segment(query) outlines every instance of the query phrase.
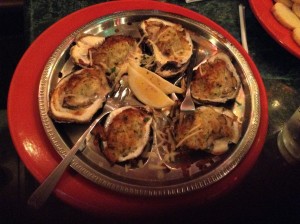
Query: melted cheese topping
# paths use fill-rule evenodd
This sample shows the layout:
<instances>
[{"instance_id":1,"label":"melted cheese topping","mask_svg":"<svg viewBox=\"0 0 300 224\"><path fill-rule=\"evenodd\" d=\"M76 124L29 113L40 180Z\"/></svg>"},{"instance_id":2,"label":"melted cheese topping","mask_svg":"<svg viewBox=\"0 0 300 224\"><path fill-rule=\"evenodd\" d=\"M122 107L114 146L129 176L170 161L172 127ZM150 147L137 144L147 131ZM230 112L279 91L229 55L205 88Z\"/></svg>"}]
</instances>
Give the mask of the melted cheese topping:
<instances>
[{"instance_id":1,"label":"melted cheese topping","mask_svg":"<svg viewBox=\"0 0 300 224\"><path fill-rule=\"evenodd\" d=\"M163 20L155 19L150 19L145 21L143 26L148 36L150 42L153 48L154 54L157 60L161 64L165 64L170 61L178 62L178 66L187 62L192 54L192 44L189 33L179 25L171 23Z\"/></svg>"},{"instance_id":2,"label":"melted cheese topping","mask_svg":"<svg viewBox=\"0 0 300 224\"><path fill-rule=\"evenodd\" d=\"M103 44L98 48L93 50L92 53L93 64L101 66L105 69L107 73L112 74L110 73L115 73L119 75L123 74L127 72L127 68L129 61L140 61L142 54L139 48L135 39L131 37L123 36L112 36L107 38Z\"/></svg>"},{"instance_id":3,"label":"melted cheese topping","mask_svg":"<svg viewBox=\"0 0 300 224\"><path fill-rule=\"evenodd\" d=\"M237 94L240 86L240 81L238 76L229 58L223 54L219 53L216 57L201 65L197 71L195 76L191 84L191 90L192 96L196 99L202 100L206 100L212 102L225 102L230 99L234 98Z\"/></svg>"},{"instance_id":4,"label":"melted cheese topping","mask_svg":"<svg viewBox=\"0 0 300 224\"><path fill-rule=\"evenodd\" d=\"M50 97L50 109L49 113L51 117L58 121L65 122L88 122L92 117L97 110L102 107L103 102L105 101L106 95L110 90L110 88L106 79L105 75L102 71L95 69L84 69L76 72L67 76L60 80L60 81L52 93Z\"/></svg>"},{"instance_id":5,"label":"melted cheese topping","mask_svg":"<svg viewBox=\"0 0 300 224\"><path fill-rule=\"evenodd\" d=\"M236 137L234 128L238 128L234 124L235 120L215 110L211 107L199 107L202 109L197 109L194 114L187 115L177 125L175 130L176 134L176 139L177 143L176 148L184 146L190 149L197 150L202 150L209 149L217 145L217 147L221 145L223 148L225 145L227 150L229 142Z\"/></svg>"},{"instance_id":6,"label":"melted cheese topping","mask_svg":"<svg viewBox=\"0 0 300 224\"><path fill-rule=\"evenodd\" d=\"M125 107L111 113L106 124L105 133L105 140L103 152L106 156L111 162L120 162L128 160L136 157L140 155L148 142L150 131L151 117L144 112L135 108L129 107Z\"/></svg>"}]
</instances>

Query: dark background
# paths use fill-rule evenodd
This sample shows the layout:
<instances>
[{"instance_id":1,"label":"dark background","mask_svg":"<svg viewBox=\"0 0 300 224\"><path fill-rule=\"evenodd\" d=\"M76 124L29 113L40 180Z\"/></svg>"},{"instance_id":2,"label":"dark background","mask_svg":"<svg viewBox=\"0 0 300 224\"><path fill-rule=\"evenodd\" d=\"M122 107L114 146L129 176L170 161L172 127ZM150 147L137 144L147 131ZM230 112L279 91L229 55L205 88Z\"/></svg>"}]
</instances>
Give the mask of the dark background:
<instances>
[{"instance_id":1,"label":"dark background","mask_svg":"<svg viewBox=\"0 0 300 224\"><path fill-rule=\"evenodd\" d=\"M24 23L23 2L19 0L17 1L6 1L0 0L0 21L1 26L0 31L0 109L6 109L7 97L10 82L15 68L17 64L25 50L25 38Z\"/></svg>"}]
</instances>

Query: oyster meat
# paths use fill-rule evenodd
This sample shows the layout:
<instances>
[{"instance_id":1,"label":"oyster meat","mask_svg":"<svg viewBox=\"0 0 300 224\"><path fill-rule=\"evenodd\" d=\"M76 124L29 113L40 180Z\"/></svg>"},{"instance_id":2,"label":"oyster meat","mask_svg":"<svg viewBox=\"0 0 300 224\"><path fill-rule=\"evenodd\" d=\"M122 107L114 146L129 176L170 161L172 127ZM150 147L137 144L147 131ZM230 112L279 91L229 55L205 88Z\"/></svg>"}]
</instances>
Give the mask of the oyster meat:
<instances>
[{"instance_id":1,"label":"oyster meat","mask_svg":"<svg viewBox=\"0 0 300 224\"><path fill-rule=\"evenodd\" d=\"M199 67L196 72L191 83L191 93L193 98L200 101L204 102L219 103L224 103L229 100L233 99L237 96L241 83L240 79L237 73L235 68L231 62L230 58L224 53L220 52L209 58L207 62L202 64Z\"/></svg>"},{"instance_id":2,"label":"oyster meat","mask_svg":"<svg viewBox=\"0 0 300 224\"><path fill-rule=\"evenodd\" d=\"M150 18L141 22L141 28L146 38L146 42L149 46L152 51L154 63L155 65L154 72L163 77L169 77L177 74L183 71L186 67L192 54L193 44L189 33L181 25L160 19L156 18Z\"/></svg>"},{"instance_id":3,"label":"oyster meat","mask_svg":"<svg viewBox=\"0 0 300 224\"><path fill-rule=\"evenodd\" d=\"M109 161L113 163L118 162L123 162L138 157L143 151L148 142L149 142L152 119L151 115L149 115L144 109L128 106L122 107L111 112L106 121L103 128L100 127L99 133L101 141L103 145L102 150L103 153Z\"/></svg>"},{"instance_id":4,"label":"oyster meat","mask_svg":"<svg viewBox=\"0 0 300 224\"><path fill-rule=\"evenodd\" d=\"M192 150L204 150L210 152L211 154L218 155L222 154L228 150L228 144L233 143L237 143L240 138L241 134L241 124L237 121L237 117L230 110L220 107L206 106L198 107L194 113L190 113L185 116L182 115L175 126L175 139L177 143L176 148L183 147Z\"/></svg>"},{"instance_id":5,"label":"oyster meat","mask_svg":"<svg viewBox=\"0 0 300 224\"><path fill-rule=\"evenodd\" d=\"M66 76L60 80L55 88L50 95L49 116L55 120L59 122L72 122L85 123L89 121L96 112L97 110L101 108L106 98L107 93L111 90L108 84L107 79L103 71L97 69L89 68L79 70Z\"/></svg>"}]
</instances>

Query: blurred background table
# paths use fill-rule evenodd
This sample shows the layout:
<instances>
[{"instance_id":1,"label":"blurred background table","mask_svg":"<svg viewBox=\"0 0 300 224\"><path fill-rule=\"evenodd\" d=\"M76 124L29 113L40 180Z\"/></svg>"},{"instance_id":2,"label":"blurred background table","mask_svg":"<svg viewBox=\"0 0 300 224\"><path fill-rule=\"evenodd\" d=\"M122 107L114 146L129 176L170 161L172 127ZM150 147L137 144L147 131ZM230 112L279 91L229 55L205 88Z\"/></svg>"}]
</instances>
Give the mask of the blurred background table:
<instances>
[{"instance_id":1,"label":"blurred background table","mask_svg":"<svg viewBox=\"0 0 300 224\"><path fill-rule=\"evenodd\" d=\"M199 207L182 208L182 212L175 214L171 211L163 217L158 217L153 213L153 220L134 220L149 223L161 220L176 223L182 222L199 223L227 223L231 222L248 223L264 222L269 223L286 223L300 219L300 167L287 164L278 151L276 143L277 134L283 124L300 104L299 92L300 88L300 60L286 51L266 33L253 14L247 1L231 0L211 0L186 4L183 0L171 0L167 2L182 6L197 12L209 18L220 25L239 41L241 40L240 35L238 5L243 2L246 8L246 17L249 53L256 65L263 79L267 91L269 111L269 124L267 138L260 157L251 171L235 189L207 206ZM77 210L51 196L43 208L37 211L27 207L26 201L38 184L24 166L16 152L9 134L5 103L8 87L1 94L2 106L0 112L0 215L1 223L76 223L109 221L114 223L115 217L105 220ZM102 2L90 0L78 1L49 1L27 0L22 4L18 4L18 13L24 14L24 30L20 33L24 46L18 42L18 52L23 52L43 31L57 21L70 13L90 5ZM12 74L7 74L1 86L7 86ZM1 11L2 14L10 10L7 8ZM6 15L4 20L8 18L15 19ZM20 53L15 55L19 59ZM1 68L6 65L1 63ZM5 57L1 51L1 57Z\"/></svg>"}]
</instances>

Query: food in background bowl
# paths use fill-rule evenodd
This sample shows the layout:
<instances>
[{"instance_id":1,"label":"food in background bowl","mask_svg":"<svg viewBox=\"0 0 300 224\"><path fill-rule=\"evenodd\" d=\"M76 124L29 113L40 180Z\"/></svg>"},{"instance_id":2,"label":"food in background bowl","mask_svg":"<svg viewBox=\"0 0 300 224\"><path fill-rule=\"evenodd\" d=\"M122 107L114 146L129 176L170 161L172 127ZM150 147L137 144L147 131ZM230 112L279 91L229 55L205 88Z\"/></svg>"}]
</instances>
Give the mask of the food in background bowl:
<instances>
[{"instance_id":1,"label":"food in background bowl","mask_svg":"<svg viewBox=\"0 0 300 224\"><path fill-rule=\"evenodd\" d=\"M282 3L283 4L290 8L292 7L293 3L293 1L291 0L273 0L276 2Z\"/></svg>"},{"instance_id":2,"label":"food in background bowl","mask_svg":"<svg viewBox=\"0 0 300 224\"><path fill-rule=\"evenodd\" d=\"M296 43L300 46L299 39L300 39L299 32L294 32L293 30L297 28L300 28L300 18L298 17L300 14L300 8L298 5L298 3L293 3L292 8L289 8L287 5L280 2L278 2L273 5L272 9L271 9L274 16L280 24L289 29L292 30L293 34L292 36Z\"/></svg>"}]
</instances>

